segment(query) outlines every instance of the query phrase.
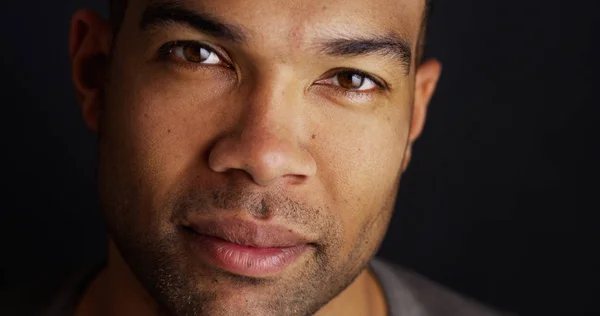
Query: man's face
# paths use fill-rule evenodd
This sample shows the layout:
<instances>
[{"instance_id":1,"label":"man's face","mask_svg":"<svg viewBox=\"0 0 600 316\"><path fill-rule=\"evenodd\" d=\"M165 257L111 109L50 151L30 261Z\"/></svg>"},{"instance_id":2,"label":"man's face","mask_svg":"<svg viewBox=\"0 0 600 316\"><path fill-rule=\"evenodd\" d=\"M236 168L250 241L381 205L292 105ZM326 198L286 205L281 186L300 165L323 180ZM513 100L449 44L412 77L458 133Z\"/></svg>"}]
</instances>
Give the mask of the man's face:
<instances>
[{"instance_id":1,"label":"man's face","mask_svg":"<svg viewBox=\"0 0 600 316\"><path fill-rule=\"evenodd\" d=\"M99 184L102 207L111 236L134 274L163 308L179 315L304 315L315 312L346 288L361 273L378 248L389 222L409 141L415 85L415 51L425 2L412 0L332 1L235 0L166 2L131 0L119 33L115 41L99 124L100 144Z\"/></svg>"}]
</instances>

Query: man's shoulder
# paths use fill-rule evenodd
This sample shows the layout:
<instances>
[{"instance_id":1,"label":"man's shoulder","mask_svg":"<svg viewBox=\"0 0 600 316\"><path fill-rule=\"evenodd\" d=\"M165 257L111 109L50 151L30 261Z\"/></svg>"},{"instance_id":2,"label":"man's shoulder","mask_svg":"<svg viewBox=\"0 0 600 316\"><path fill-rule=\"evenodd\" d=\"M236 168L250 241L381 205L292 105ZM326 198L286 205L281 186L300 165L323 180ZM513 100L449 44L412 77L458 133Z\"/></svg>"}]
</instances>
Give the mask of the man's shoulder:
<instances>
[{"instance_id":1,"label":"man's shoulder","mask_svg":"<svg viewBox=\"0 0 600 316\"><path fill-rule=\"evenodd\" d=\"M509 315L494 310L469 298L463 296L412 271L378 258L371 262L370 267L378 279L385 294L388 305L390 316L486 316L492 316Z\"/></svg>"}]
</instances>

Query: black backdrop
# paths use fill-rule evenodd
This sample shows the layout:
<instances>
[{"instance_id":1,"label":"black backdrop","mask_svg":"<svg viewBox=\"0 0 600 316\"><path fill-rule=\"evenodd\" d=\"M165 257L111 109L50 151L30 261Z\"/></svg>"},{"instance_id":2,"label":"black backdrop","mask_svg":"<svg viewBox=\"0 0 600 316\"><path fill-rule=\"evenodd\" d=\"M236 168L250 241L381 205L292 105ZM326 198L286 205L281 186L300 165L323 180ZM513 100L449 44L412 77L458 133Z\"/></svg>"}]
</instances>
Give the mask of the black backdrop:
<instances>
[{"instance_id":1,"label":"black backdrop","mask_svg":"<svg viewBox=\"0 0 600 316\"><path fill-rule=\"evenodd\" d=\"M441 59L445 70L432 104L426 130L416 146L414 159L401 185L396 213L380 255L405 265L433 279L494 306L527 315L593 315L592 301L599 292L596 285L598 208L599 109L598 78L600 51L600 5L597 1L437 0L431 23L427 54ZM94 188L95 138L83 125L70 83L67 51L69 19L75 9L84 5L105 12L105 1L12 1L3 2L0 19L2 80L2 160L3 196L0 220L1 280L4 289L11 289L27 280L69 269L86 259L101 256L105 240L97 208Z\"/></svg>"}]
</instances>

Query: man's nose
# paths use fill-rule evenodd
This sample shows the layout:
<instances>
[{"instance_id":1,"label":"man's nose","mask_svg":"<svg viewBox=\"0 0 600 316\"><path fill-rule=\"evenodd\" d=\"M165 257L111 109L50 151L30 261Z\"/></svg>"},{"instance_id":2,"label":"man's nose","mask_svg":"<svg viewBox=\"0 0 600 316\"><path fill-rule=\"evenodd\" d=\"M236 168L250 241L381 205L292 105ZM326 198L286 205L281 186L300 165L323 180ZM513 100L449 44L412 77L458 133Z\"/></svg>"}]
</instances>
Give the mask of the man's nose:
<instances>
[{"instance_id":1,"label":"man's nose","mask_svg":"<svg viewBox=\"0 0 600 316\"><path fill-rule=\"evenodd\" d=\"M310 138L310 131L306 130L302 113L302 107L292 98L274 88L269 88L262 91L253 91L251 97L247 98L246 104L242 104L243 111L232 132L218 139L209 154L209 166L213 171L222 173L232 170L240 170L248 173L256 184L266 186L280 181L296 183L304 181L316 173L316 162L306 146Z\"/></svg>"}]
</instances>

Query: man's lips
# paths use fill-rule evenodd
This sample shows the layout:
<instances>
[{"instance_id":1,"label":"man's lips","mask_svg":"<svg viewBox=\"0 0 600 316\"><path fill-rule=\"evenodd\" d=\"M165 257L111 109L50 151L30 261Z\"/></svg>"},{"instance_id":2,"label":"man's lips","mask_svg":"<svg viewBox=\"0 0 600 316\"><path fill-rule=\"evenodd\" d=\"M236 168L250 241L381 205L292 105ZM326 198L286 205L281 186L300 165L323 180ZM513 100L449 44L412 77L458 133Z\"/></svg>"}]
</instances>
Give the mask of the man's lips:
<instances>
[{"instance_id":1,"label":"man's lips","mask_svg":"<svg viewBox=\"0 0 600 316\"><path fill-rule=\"evenodd\" d=\"M311 245L308 239L297 233L292 229L281 226L269 224L259 224L254 222L235 219L218 219L216 220L200 220L187 222L184 227L191 237L192 249L200 259L231 273L252 277L267 277L276 275L298 259Z\"/></svg>"},{"instance_id":2,"label":"man's lips","mask_svg":"<svg viewBox=\"0 0 600 316\"><path fill-rule=\"evenodd\" d=\"M295 246L310 243L309 239L300 234L295 232L293 228L287 228L283 226L270 224L261 224L250 221L241 220L236 218L218 219L189 221L184 226L188 227L198 234L212 237L216 237L235 244L257 248L282 248Z\"/></svg>"}]
</instances>

